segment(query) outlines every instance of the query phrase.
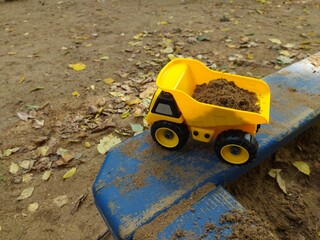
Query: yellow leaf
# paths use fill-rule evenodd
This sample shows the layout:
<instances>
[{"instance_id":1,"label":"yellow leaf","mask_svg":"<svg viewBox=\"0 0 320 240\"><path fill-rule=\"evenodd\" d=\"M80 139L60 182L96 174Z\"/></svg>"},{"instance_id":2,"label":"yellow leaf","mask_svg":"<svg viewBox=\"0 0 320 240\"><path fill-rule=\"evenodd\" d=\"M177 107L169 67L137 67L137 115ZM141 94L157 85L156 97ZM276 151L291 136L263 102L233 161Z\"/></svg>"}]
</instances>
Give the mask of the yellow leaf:
<instances>
[{"instance_id":1,"label":"yellow leaf","mask_svg":"<svg viewBox=\"0 0 320 240\"><path fill-rule=\"evenodd\" d=\"M162 21L157 23L159 25L167 25L169 23L166 21Z\"/></svg>"},{"instance_id":2,"label":"yellow leaf","mask_svg":"<svg viewBox=\"0 0 320 240\"><path fill-rule=\"evenodd\" d=\"M63 175L63 179L66 179L71 177L75 174L77 169L75 168L77 167L74 167L72 168Z\"/></svg>"},{"instance_id":3,"label":"yellow leaf","mask_svg":"<svg viewBox=\"0 0 320 240\"><path fill-rule=\"evenodd\" d=\"M24 174L22 177L22 182L27 183L29 183L33 178L33 174Z\"/></svg>"},{"instance_id":4,"label":"yellow leaf","mask_svg":"<svg viewBox=\"0 0 320 240\"><path fill-rule=\"evenodd\" d=\"M269 173L268 173L271 177L275 178L278 184L278 185L283 192L287 194L287 192L285 182L282 178L280 174L281 170L282 169L270 169Z\"/></svg>"},{"instance_id":5,"label":"yellow leaf","mask_svg":"<svg viewBox=\"0 0 320 240\"><path fill-rule=\"evenodd\" d=\"M125 95L123 93L117 92L109 92L110 95L117 97L122 97Z\"/></svg>"},{"instance_id":6,"label":"yellow leaf","mask_svg":"<svg viewBox=\"0 0 320 240\"><path fill-rule=\"evenodd\" d=\"M39 204L35 202L36 203L29 204L27 210L28 208L28 211L32 213L36 211L38 209L39 205Z\"/></svg>"},{"instance_id":7,"label":"yellow leaf","mask_svg":"<svg viewBox=\"0 0 320 240\"><path fill-rule=\"evenodd\" d=\"M32 89L31 88L30 92L34 92L37 91L42 90L45 88L43 87L36 87Z\"/></svg>"},{"instance_id":8,"label":"yellow leaf","mask_svg":"<svg viewBox=\"0 0 320 240\"><path fill-rule=\"evenodd\" d=\"M311 173L309 165L305 162L301 161L294 161L292 164L301 172L307 175L310 175L310 171Z\"/></svg>"},{"instance_id":9,"label":"yellow leaf","mask_svg":"<svg viewBox=\"0 0 320 240\"><path fill-rule=\"evenodd\" d=\"M52 170L51 172L51 170L47 170L47 172L46 170L42 176L42 180L46 181L49 180L49 179L51 175Z\"/></svg>"},{"instance_id":10,"label":"yellow leaf","mask_svg":"<svg viewBox=\"0 0 320 240\"><path fill-rule=\"evenodd\" d=\"M121 115L121 118L124 119L126 118L130 115L130 111L127 111Z\"/></svg>"},{"instance_id":11,"label":"yellow leaf","mask_svg":"<svg viewBox=\"0 0 320 240\"><path fill-rule=\"evenodd\" d=\"M231 29L229 28L221 28L220 31L225 32L227 32Z\"/></svg>"},{"instance_id":12,"label":"yellow leaf","mask_svg":"<svg viewBox=\"0 0 320 240\"><path fill-rule=\"evenodd\" d=\"M247 52L247 57L249 60L253 60L254 58L252 54L248 53Z\"/></svg>"},{"instance_id":13,"label":"yellow leaf","mask_svg":"<svg viewBox=\"0 0 320 240\"><path fill-rule=\"evenodd\" d=\"M90 148L91 146L90 142L85 142L85 146L86 148Z\"/></svg>"},{"instance_id":14,"label":"yellow leaf","mask_svg":"<svg viewBox=\"0 0 320 240\"><path fill-rule=\"evenodd\" d=\"M21 76L20 74L19 80L19 84L20 84L25 81L26 77L23 73Z\"/></svg>"},{"instance_id":15,"label":"yellow leaf","mask_svg":"<svg viewBox=\"0 0 320 240\"><path fill-rule=\"evenodd\" d=\"M82 63L78 63L74 64L69 64L69 67L74 70L76 71L80 71L85 69L86 67L86 65Z\"/></svg>"},{"instance_id":16,"label":"yellow leaf","mask_svg":"<svg viewBox=\"0 0 320 240\"><path fill-rule=\"evenodd\" d=\"M173 54L168 54L167 57L171 60L178 58Z\"/></svg>"},{"instance_id":17,"label":"yellow leaf","mask_svg":"<svg viewBox=\"0 0 320 240\"><path fill-rule=\"evenodd\" d=\"M126 101L126 104L130 106L135 105L140 103L142 101L140 99L136 97L137 98L130 98L130 99Z\"/></svg>"},{"instance_id":18,"label":"yellow leaf","mask_svg":"<svg viewBox=\"0 0 320 240\"><path fill-rule=\"evenodd\" d=\"M80 95L78 91L73 91L72 94L72 96L78 97Z\"/></svg>"},{"instance_id":19,"label":"yellow leaf","mask_svg":"<svg viewBox=\"0 0 320 240\"><path fill-rule=\"evenodd\" d=\"M280 40L276 38L270 38L269 41L275 44L280 45L282 43L281 40Z\"/></svg>"},{"instance_id":20,"label":"yellow leaf","mask_svg":"<svg viewBox=\"0 0 320 240\"><path fill-rule=\"evenodd\" d=\"M49 146L41 146L43 147L38 147L36 150L37 155L44 157L47 155L49 148Z\"/></svg>"},{"instance_id":21,"label":"yellow leaf","mask_svg":"<svg viewBox=\"0 0 320 240\"><path fill-rule=\"evenodd\" d=\"M140 33L136 34L133 38L133 39L138 40L143 36L143 33Z\"/></svg>"},{"instance_id":22,"label":"yellow leaf","mask_svg":"<svg viewBox=\"0 0 320 240\"><path fill-rule=\"evenodd\" d=\"M103 80L104 83L109 85L113 83L115 80L111 78L107 78Z\"/></svg>"},{"instance_id":23,"label":"yellow leaf","mask_svg":"<svg viewBox=\"0 0 320 240\"><path fill-rule=\"evenodd\" d=\"M134 46L142 46L143 44L143 42L142 41L132 42L132 41L128 43L129 45Z\"/></svg>"},{"instance_id":24,"label":"yellow leaf","mask_svg":"<svg viewBox=\"0 0 320 240\"><path fill-rule=\"evenodd\" d=\"M114 134L109 134L109 135L100 140L100 142L97 146L98 151L100 154L104 154L108 152L110 149L112 147L117 144L121 142L121 139L116 136L112 135Z\"/></svg>"},{"instance_id":25,"label":"yellow leaf","mask_svg":"<svg viewBox=\"0 0 320 240\"><path fill-rule=\"evenodd\" d=\"M284 193L287 194L287 192L285 182L282 178L280 174L280 173L281 172L277 173L277 175L276 179L279 186Z\"/></svg>"},{"instance_id":26,"label":"yellow leaf","mask_svg":"<svg viewBox=\"0 0 320 240\"><path fill-rule=\"evenodd\" d=\"M11 174L16 174L19 170L19 165L17 165L17 164L12 162L10 166L9 171Z\"/></svg>"}]
</instances>

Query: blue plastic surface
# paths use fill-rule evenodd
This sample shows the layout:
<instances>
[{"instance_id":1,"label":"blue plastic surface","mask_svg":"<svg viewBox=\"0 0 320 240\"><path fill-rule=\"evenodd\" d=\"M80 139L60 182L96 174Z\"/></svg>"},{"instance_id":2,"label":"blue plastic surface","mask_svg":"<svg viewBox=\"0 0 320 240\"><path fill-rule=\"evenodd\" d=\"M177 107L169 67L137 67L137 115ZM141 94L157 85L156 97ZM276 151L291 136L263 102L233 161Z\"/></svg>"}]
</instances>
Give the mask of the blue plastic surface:
<instances>
[{"instance_id":1,"label":"blue plastic surface","mask_svg":"<svg viewBox=\"0 0 320 240\"><path fill-rule=\"evenodd\" d=\"M131 239L138 228L148 223L180 201L189 197L191 193L200 187L210 182L218 186L233 180L245 173L307 128L320 118L320 65L305 59L264 78L271 88L271 120L269 125L264 125L256 136L259 143L258 155L255 160L241 166L231 165L216 158L213 149L213 144L206 144L190 140L182 150L176 151L170 151L162 149L152 141L149 130L120 144L108 153L95 181L93 187L93 191L96 205L105 221L115 237L121 239ZM161 236L166 236L174 230L176 222L184 222L184 226L192 231L196 231L192 222L186 222L188 211L173 222ZM224 193L222 187L209 194L214 197ZM200 205L210 198L206 197L199 201L199 207L207 208L206 204ZM219 215L217 210L212 210L213 218ZM234 201L235 209L239 205ZM231 205L224 209L227 211Z\"/></svg>"}]
</instances>

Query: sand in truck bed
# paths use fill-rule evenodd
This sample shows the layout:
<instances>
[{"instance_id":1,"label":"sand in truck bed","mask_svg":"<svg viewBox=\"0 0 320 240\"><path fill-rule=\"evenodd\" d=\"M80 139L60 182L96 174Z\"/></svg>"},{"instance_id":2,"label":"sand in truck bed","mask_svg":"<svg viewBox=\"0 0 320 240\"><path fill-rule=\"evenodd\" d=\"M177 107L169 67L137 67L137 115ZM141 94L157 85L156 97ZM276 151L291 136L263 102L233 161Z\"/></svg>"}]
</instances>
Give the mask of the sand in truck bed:
<instances>
[{"instance_id":1,"label":"sand in truck bed","mask_svg":"<svg viewBox=\"0 0 320 240\"><path fill-rule=\"evenodd\" d=\"M208 84L204 83L200 85L197 85L192 96L195 99L200 102L211 104L234 109L259 113L261 107L257 104L258 100L256 93L247 90L239 87L232 81L228 81L225 79L218 79L216 80L211 80Z\"/></svg>"}]
</instances>

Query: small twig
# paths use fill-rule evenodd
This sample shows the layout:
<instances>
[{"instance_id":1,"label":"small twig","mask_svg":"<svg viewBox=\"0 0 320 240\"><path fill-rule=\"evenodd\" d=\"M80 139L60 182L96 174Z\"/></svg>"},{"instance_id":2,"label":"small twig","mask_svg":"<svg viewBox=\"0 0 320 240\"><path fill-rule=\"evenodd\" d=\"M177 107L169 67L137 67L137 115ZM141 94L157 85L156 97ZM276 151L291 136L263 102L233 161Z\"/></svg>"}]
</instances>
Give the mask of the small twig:
<instances>
[{"instance_id":1,"label":"small twig","mask_svg":"<svg viewBox=\"0 0 320 240\"><path fill-rule=\"evenodd\" d=\"M102 240L107 237L110 236L111 233L109 229L107 229L104 233L98 236L96 240Z\"/></svg>"}]
</instances>

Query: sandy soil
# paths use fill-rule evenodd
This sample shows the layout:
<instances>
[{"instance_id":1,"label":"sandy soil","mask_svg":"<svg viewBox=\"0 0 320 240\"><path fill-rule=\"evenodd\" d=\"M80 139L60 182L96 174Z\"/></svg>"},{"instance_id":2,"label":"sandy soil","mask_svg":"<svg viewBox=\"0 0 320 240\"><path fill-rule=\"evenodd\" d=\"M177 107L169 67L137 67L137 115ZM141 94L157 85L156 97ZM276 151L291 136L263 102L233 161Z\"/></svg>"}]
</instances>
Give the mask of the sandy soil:
<instances>
[{"instance_id":1,"label":"sandy soil","mask_svg":"<svg viewBox=\"0 0 320 240\"><path fill-rule=\"evenodd\" d=\"M302 59L319 50L320 2L316 0L294 1L251 0L235 1L192 1L186 0L144 1L84 0L72 1L19 0L15 1L0 1L0 123L1 138L0 181L1 192L0 199L0 239L95 239L107 229L94 204L90 187L105 157L98 152L96 147L102 137L110 133L124 139L133 134L130 123L142 124L142 115L154 90L154 80L158 72L174 55L200 59L213 69L257 77L263 77L292 62ZM279 151L276 155L229 187L231 191L247 209L257 212L262 219L269 222L274 234L281 239L316 239L320 230L319 157L320 128L314 127L300 137L293 143ZM283 168L282 175L290 194L283 194L276 181L267 174L271 168ZM299 173L290 163L292 159L306 161L311 169L310 177ZM64 180L62 176L74 166L78 171L71 177ZM22 191L29 188L33 191L31 196L21 200ZM83 63L86 67L81 71L76 71L71 68L75 63ZM42 180L43 174L51 169L50 179Z\"/></svg>"}]
</instances>

